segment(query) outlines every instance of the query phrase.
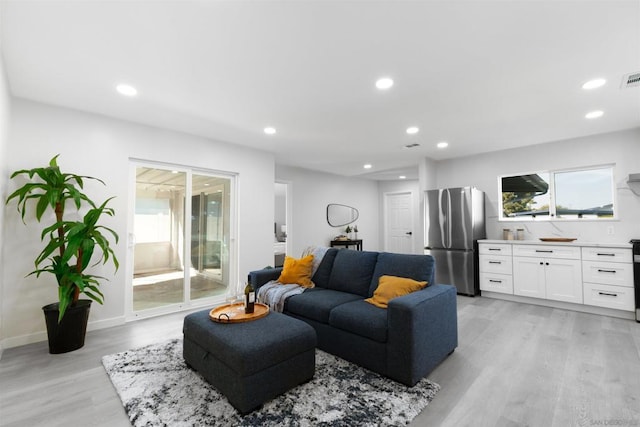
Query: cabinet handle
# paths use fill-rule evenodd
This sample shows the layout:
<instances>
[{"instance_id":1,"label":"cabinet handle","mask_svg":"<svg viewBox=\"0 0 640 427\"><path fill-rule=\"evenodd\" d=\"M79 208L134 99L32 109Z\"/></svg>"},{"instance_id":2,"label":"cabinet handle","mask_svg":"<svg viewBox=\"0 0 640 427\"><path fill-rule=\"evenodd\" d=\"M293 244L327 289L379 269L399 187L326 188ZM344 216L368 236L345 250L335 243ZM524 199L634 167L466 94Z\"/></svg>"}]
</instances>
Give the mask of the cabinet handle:
<instances>
[{"instance_id":1,"label":"cabinet handle","mask_svg":"<svg viewBox=\"0 0 640 427\"><path fill-rule=\"evenodd\" d=\"M613 253L597 253L597 256L615 256L615 254Z\"/></svg>"},{"instance_id":2,"label":"cabinet handle","mask_svg":"<svg viewBox=\"0 0 640 427\"><path fill-rule=\"evenodd\" d=\"M492 283L503 283L501 282L503 281L499 280L490 279L489 282Z\"/></svg>"},{"instance_id":3,"label":"cabinet handle","mask_svg":"<svg viewBox=\"0 0 640 427\"><path fill-rule=\"evenodd\" d=\"M596 271L600 272L609 273L616 273L616 270L610 270L599 269Z\"/></svg>"},{"instance_id":4,"label":"cabinet handle","mask_svg":"<svg viewBox=\"0 0 640 427\"><path fill-rule=\"evenodd\" d=\"M488 248L489 251L501 251L501 249L499 248Z\"/></svg>"},{"instance_id":5,"label":"cabinet handle","mask_svg":"<svg viewBox=\"0 0 640 427\"><path fill-rule=\"evenodd\" d=\"M500 264L503 262L497 261L489 261L489 264Z\"/></svg>"},{"instance_id":6,"label":"cabinet handle","mask_svg":"<svg viewBox=\"0 0 640 427\"><path fill-rule=\"evenodd\" d=\"M536 249L535 252L538 253L553 253L553 250L540 250Z\"/></svg>"},{"instance_id":7,"label":"cabinet handle","mask_svg":"<svg viewBox=\"0 0 640 427\"><path fill-rule=\"evenodd\" d=\"M600 292L598 292L599 295L606 296L610 296L617 297L618 295L614 293Z\"/></svg>"}]
</instances>

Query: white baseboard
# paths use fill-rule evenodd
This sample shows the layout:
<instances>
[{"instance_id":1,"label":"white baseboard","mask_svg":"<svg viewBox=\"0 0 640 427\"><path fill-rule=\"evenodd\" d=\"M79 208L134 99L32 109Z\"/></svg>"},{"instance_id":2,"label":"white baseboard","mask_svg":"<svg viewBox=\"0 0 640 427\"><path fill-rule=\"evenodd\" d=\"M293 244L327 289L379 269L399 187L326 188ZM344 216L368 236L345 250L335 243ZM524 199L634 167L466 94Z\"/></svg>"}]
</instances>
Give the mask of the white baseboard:
<instances>
[{"instance_id":1,"label":"white baseboard","mask_svg":"<svg viewBox=\"0 0 640 427\"><path fill-rule=\"evenodd\" d=\"M46 330L38 332L14 337L10 337L0 341L0 359L1 359L3 350L48 340ZM108 328L126 323L126 318L123 316L113 318L89 322L87 326L87 331L91 331Z\"/></svg>"}]
</instances>

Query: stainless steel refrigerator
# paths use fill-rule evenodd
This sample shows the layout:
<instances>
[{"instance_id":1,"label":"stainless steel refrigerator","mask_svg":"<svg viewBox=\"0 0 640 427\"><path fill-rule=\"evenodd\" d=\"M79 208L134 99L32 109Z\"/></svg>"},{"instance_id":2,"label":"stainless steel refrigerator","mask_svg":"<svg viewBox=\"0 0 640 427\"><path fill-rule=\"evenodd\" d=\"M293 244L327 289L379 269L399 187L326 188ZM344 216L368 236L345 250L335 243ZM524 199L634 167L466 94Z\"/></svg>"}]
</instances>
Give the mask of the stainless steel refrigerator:
<instances>
[{"instance_id":1,"label":"stainless steel refrigerator","mask_svg":"<svg viewBox=\"0 0 640 427\"><path fill-rule=\"evenodd\" d=\"M476 260L477 240L486 238L484 193L476 188L468 187L461 187L426 191L424 200L425 236L425 253L434 256L436 263L436 283L451 284L456 286L458 294L473 296L479 294L479 287Z\"/></svg>"}]
</instances>

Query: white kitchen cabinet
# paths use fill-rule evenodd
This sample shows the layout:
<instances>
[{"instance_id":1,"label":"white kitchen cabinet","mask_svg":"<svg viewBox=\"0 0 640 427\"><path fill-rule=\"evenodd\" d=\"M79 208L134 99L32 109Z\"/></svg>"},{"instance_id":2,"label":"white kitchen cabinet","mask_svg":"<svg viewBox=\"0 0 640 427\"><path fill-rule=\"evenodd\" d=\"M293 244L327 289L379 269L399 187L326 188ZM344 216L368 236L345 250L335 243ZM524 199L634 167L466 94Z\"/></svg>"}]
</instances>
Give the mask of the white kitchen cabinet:
<instances>
[{"instance_id":1,"label":"white kitchen cabinet","mask_svg":"<svg viewBox=\"0 0 640 427\"><path fill-rule=\"evenodd\" d=\"M582 261L584 282L605 284L631 287L633 284L633 263L627 263L599 262L589 261Z\"/></svg>"},{"instance_id":2,"label":"white kitchen cabinet","mask_svg":"<svg viewBox=\"0 0 640 427\"><path fill-rule=\"evenodd\" d=\"M480 255L493 255L512 256L512 244L501 243L493 244L495 243L488 244L490 243L478 243L478 250Z\"/></svg>"},{"instance_id":3,"label":"white kitchen cabinet","mask_svg":"<svg viewBox=\"0 0 640 427\"><path fill-rule=\"evenodd\" d=\"M539 304L549 301L546 305L569 303L582 306L588 312L602 308L633 312L635 307L633 280L633 259L630 245L622 244L603 245L596 243L579 244L575 243L564 244L527 241L514 241L484 240L478 242L480 289L489 295L498 298L500 294L507 294L503 298L521 300L528 298L536 298Z\"/></svg>"},{"instance_id":4,"label":"white kitchen cabinet","mask_svg":"<svg viewBox=\"0 0 640 427\"><path fill-rule=\"evenodd\" d=\"M514 245L513 252L513 256L554 258L573 259L581 260L581 252L580 247L549 245Z\"/></svg>"},{"instance_id":5,"label":"white kitchen cabinet","mask_svg":"<svg viewBox=\"0 0 640 427\"><path fill-rule=\"evenodd\" d=\"M514 277L514 294L524 296L576 303L583 303L581 263L580 258L580 248L570 247L546 246L527 245L514 247L513 251Z\"/></svg>"},{"instance_id":6,"label":"white kitchen cabinet","mask_svg":"<svg viewBox=\"0 0 640 427\"><path fill-rule=\"evenodd\" d=\"M479 244L479 278L480 282L479 286L481 291L489 291L508 294L513 294L512 266L511 245L505 244L494 244L490 245L484 244Z\"/></svg>"},{"instance_id":7,"label":"white kitchen cabinet","mask_svg":"<svg viewBox=\"0 0 640 427\"><path fill-rule=\"evenodd\" d=\"M551 300L562 301L580 304L583 304L583 286L580 260L564 259L547 259L545 262L546 286L546 298Z\"/></svg>"},{"instance_id":8,"label":"white kitchen cabinet","mask_svg":"<svg viewBox=\"0 0 640 427\"><path fill-rule=\"evenodd\" d=\"M481 291L489 291L507 294L513 294L513 280L511 275L507 275L481 272L480 275L480 287Z\"/></svg>"},{"instance_id":9,"label":"white kitchen cabinet","mask_svg":"<svg viewBox=\"0 0 640 427\"><path fill-rule=\"evenodd\" d=\"M523 296L546 299L546 282L544 265L542 260L538 258L526 257L514 257L513 260L514 295Z\"/></svg>"},{"instance_id":10,"label":"white kitchen cabinet","mask_svg":"<svg viewBox=\"0 0 640 427\"><path fill-rule=\"evenodd\" d=\"M582 263L584 286L584 304L627 311L633 311L635 307L634 298L632 250L624 248L582 248Z\"/></svg>"},{"instance_id":11,"label":"white kitchen cabinet","mask_svg":"<svg viewBox=\"0 0 640 427\"><path fill-rule=\"evenodd\" d=\"M626 311L634 311L635 306L634 297L634 288L630 287L614 286L602 284L590 283L584 283L584 304L601 307L616 309Z\"/></svg>"},{"instance_id":12,"label":"white kitchen cabinet","mask_svg":"<svg viewBox=\"0 0 640 427\"><path fill-rule=\"evenodd\" d=\"M631 248L596 247L582 247L582 257L583 261L596 261L622 263L633 263Z\"/></svg>"}]
</instances>

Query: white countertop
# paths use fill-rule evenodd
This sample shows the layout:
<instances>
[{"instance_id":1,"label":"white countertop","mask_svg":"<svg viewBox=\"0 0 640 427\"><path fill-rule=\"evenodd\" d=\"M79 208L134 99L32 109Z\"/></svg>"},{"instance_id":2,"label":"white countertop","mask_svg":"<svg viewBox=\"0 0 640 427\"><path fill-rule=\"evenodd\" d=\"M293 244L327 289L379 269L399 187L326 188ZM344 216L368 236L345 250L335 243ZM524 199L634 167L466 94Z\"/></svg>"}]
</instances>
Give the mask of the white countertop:
<instances>
[{"instance_id":1,"label":"white countertop","mask_svg":"<svg viewBox=\"0 0 640 427\"><path fill-rule=\"evenodd\" d=\"M572 242L545 242L538 240L498 240L485 239L481 240L478 240L478 243L499 244L535 245L555 245L585 247L598 247L621 248L627 248L631 249L632 245L629 243L620 242L616 243L607 243L591 242L576 240Z\"/></svg>"}]
</instances>

